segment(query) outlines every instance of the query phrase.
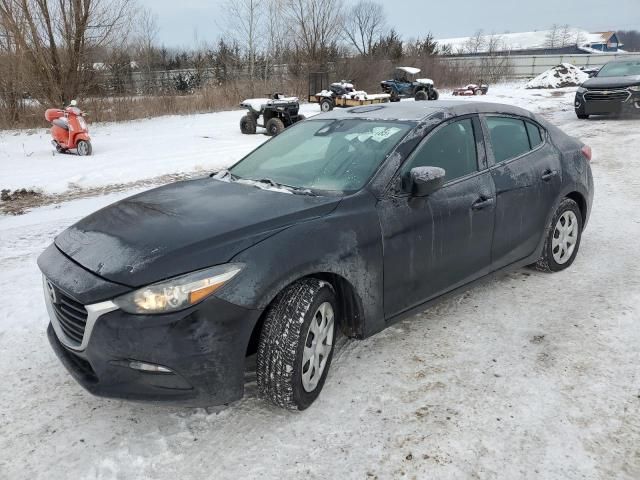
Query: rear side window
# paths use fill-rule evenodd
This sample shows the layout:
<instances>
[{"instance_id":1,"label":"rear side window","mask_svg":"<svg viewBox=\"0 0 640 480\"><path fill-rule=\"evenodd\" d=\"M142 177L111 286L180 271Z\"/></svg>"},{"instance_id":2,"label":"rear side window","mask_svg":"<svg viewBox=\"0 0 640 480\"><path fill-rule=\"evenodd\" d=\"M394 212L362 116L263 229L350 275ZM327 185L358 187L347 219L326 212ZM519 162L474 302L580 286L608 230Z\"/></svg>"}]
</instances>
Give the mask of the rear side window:
<instances>
[{"instance_id":1,"label":"rear side window","mask_svg":"<svg viewBox=\"0 0 640 480\"><path fill-rule=\"evenodd\" d=\"M497 163L522 155L530 150L529 138L524 120L508 117L499 117L491 116L486 118L494 154Z\"/></svg>"},{"instance_id":2,"label":"rear side window","mask_svg":"<svg viewBox=\"0 0 640 480\"><path fill-rule=\"evenodd\" d=\"M541 133L539 127L534 124L530 122L525 122L529 138L531 148L533 149L542 143L542 138Z\"/></svg>"},{"instance_id":3,"label":"rear side window","mask_svg":"<svg viewBox=\"0 0 640 480\"><path fill-rule=\"evenodd\" d=\"M419 146L413 156L402 170L403 174L415 167L427 166L440 167L445 170L445 182L469 174L478 170L476 145L473 128L472 119L464 119L444 126L427 138L426 142Z\"/></svg>"}]
</instances>

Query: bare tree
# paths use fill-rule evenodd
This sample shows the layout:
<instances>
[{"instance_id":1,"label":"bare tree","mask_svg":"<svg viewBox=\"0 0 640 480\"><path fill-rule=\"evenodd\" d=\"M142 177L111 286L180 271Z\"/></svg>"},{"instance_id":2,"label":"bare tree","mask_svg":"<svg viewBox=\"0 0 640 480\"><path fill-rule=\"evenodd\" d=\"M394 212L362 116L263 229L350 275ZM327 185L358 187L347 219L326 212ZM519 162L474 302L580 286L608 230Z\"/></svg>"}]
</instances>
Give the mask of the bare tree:
<instances>
[{"instance_id":1,"label":"bare tree","mask_svg":"<svg viewBox=\"0 0 640 480\"><path fill-rule=\"evenodd\" d=\"M571 28L567 23L559 28L558 35L558 46L561 47L569 46L571 44L572 36Z\"/></svg>"},{"instance_id":2,"label":"bare tree","mask_svg":"<svg viewBox=\"0 0 640 480\"><path fill-rule=\"evenodd\" d=\"M94 49L125 41L128 33L133 12L134 0L0 0L0 22L12 37L15 43L24 53L34 81L30 86L31 90L43 100L56 104L65 103L86 89L91 72L89 55Z\"/></svg>"},{"instance_id":3,"label":"bare tree","mask_svg":"<svg viewBox=\"0 0 640 480\"><path fill-rule=\"evenodd\" d=\"M228 0L224 5L225 16L228 35L235 40L240 47L247 60L248 74L251 85L256 75L256 63L259 46L265 35L265 5L263 0Z\"/></svg>"},{"instance_id":4,"label":"bare tree","mask_svg":"<svg viewBox=\"0 0 640 480\"><path fill-rule=\"evenodd\" d=\"M636 30L618 31L618 36L621 43L624 49L628 51L640 51L640 31Z\"/></svg>"},{"instance_id":5,"label":"bare tree","mask_svg":"<svg viewBox=\"0 0 640 480\"><path fill-rule=\"evenodd\" d=\"M344 36L348 43L355 48L360 55L365 56L370 55L373 47L377 39L385 32L386 24L384 9L382 5L370 0L359 0L347 13L343 28Z\"/></svg>"},{"instance_id":6,"label":"bare tree","mask_svg":"<svg viewBox=\"0 0 640 480\"><path fill-rule=\"evenodd\" d=\"M305 60L317 63L322 63L327 61L330 51L335 48L342 31L343 8L341 0L286 0L285 11L293 28L296 39L296 45Z\"/></svg>"},{"instance_id":7,"label":"bare tree","mask_svg":"<svg viewBox=\"0 0 640 480\"><path fill-rule=\"evenodd\" d=\"M473 36L468 38L467 41L462 45L463 53L476 54L483 52L485 48L486 44L484 34L482 30L478 30Z\"/></svg>"},{"instance_id":8,"label":"bare tree","mask_svg":"<svg viewBox=\"0 0 640 480\"><path fill-rule=\"evenodd\" d=\"M159 51L157 44L159 29L157 22L157 15L147 8L143 8L140 12L138 16L135 46L136 61L144 77L145 82L144 89L147 93L155 88L155 80L153 71L159 57Z\"/></svg>"},{"instance_id":9,"label":"bare tree","mask_svg":"<svg viewBox=\"0 0 640 480\"><path fill-rule=\"evenodd\" d=\"M553 24L550 30L546 34L544 43L544 47L550 49L557 48L560 40L559 35L560 37L560 28L557 24Z\"/></svg>"},{"instance_id":10,"label":"bare tree","mask_svg":"<svg viewBox=\"0 0 640 480\"><path fill-rule=\"evenodd\" d=\"M24 91L21 87L23 82L24 70L21 66L23 57L23 54L20 48L15 42L9 31L0 22L0 73L0 105L4 111L4 115L10 122L17 121Z\"/></svg>"}]
</instances>

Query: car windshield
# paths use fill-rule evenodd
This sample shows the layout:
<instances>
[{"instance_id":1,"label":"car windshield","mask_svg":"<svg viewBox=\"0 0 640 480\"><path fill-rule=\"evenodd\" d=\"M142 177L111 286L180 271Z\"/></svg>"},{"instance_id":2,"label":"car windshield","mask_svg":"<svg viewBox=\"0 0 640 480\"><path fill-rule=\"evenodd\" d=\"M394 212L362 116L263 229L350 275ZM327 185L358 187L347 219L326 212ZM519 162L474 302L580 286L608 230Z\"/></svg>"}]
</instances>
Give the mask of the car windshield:
<instances>
[{"instance_id":1,"label":"car windshield","mask_svg":"<svg viewBox=\"0 0 640 480\"><path fill-rule=\"evenodd\" d=\"M640 61L629 61L627 62L616 62L607 64L602 67L597 75L599 77L633 76L640 75Z\"/></svg>"},{"instance_id":2,"label":"car windshield","mask_svg":"<svg viewBox=\"0 0 640 480\"><path fill-rule=\"evenodd\" d=\"M411 122L393 121L378 121L358 119L344 120L308 120L288 129L248 155L230 169L230 173L235 177L247 180L266 181L270 183L317 191L332 191L347 192L361 189L376 171L382 162L410 129L415 125Z\"/></svg>"}]
</instances>

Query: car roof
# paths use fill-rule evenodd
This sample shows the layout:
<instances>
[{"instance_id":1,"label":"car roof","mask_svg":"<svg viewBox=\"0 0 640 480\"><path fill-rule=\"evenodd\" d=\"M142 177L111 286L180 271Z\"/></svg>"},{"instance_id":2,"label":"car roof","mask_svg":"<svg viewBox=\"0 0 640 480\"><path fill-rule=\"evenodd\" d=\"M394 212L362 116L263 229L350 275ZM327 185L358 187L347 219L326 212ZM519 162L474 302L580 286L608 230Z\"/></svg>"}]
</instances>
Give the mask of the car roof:
<instances>
[{"instance_id":1,"label":"car roof","mask_svg":"<svg viewBox=\"0 0 640 480\"><path fill-rule=\"evenodd\" d=\"M485 102L454 100L437 100L435 101L405 101L361 106L346 108L337 108L332 111L313 117L319 119L334 119L357 118L376 120L390 120L421 121L441 113L448 117L477 113L501 113L536 118L531 112L522 108L506 104Z\"/></svg>"}]
</instances>

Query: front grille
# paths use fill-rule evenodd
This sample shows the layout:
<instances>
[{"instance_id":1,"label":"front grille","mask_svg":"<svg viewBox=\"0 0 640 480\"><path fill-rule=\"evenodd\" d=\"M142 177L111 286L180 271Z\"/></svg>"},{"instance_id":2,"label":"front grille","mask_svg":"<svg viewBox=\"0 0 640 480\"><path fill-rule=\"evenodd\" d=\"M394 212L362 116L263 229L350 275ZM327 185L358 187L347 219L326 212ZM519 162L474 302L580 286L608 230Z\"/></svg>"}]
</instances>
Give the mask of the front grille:
<instances>
[{"instance_id":1,"label":"front grille","mask_svg":"<svg viewBox=\"0 0 640 480\"><path fill-rule=\"evenodd\" d=\"M57 320L62 330L67 337L79 345L82 341L86 326L88 312L83 305L70 297L53 285L49 284L49 288L53 289L52 302L53 309Z\"/></svg>"},{"instance_id":2,"label":"front grille","mask_svg":"<svg viewBox=\"0 0 640 480\"><path fill-rule=\"evenodd\" d=\"M630 97L631 93L627 90L616 90L612 89L610 90L589 90L584 94L584 98L588 101L615 101L624 102Z\"/></svg>"}]
</instances>

